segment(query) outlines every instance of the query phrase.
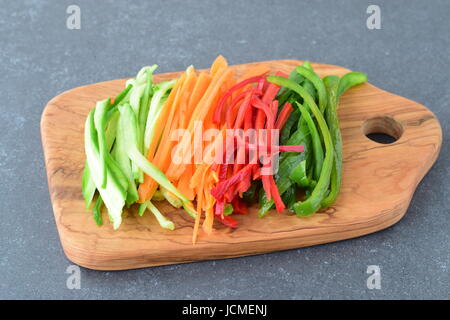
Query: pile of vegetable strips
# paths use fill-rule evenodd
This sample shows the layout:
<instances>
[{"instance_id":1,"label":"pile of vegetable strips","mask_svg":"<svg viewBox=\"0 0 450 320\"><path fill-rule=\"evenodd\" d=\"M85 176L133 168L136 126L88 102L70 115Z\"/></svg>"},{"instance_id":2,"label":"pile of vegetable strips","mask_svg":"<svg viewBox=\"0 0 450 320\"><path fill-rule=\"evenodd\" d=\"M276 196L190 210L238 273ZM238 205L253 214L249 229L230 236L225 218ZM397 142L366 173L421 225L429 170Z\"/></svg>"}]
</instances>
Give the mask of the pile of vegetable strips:
<instances>
[{"instance_id":1,"label":"pile of vegetable strips","mask_svg":"<svg viewBox=\"0 0 450 320\"><path fill-rule=\"evenodd\" d=\"M82 182L82 191L87 207L92 209L96 223L102 225L101 207L106 207L114 229L120 228L124 208L139 202L139 215L143 215L147 209L154 215L161 227L172 230L176 227L158 208L158 201L166 200L174 207L184 209L195 221L192 241L196 241L200 226L206 234L212 233L215 220L233 229L239 226L234 214L248 214L248 207L259 201L258 216L263 217L273 208L279 213L289 210L300 216L308 216L333 204L339 194L342 178L342 142L337 111L340 96L349 88L367 81L365 73L349 72L341 78L332 74L320 79L308 61L297 67L288 75L279 71L271 75L268 67L257 64L251 66L239 78L223 57L219 56L214 62L208 72L197 72L192 65L177 79L155 83L152 77L157 65L142 68L135 78L127 81L125 89L114 98L99 101L89 114L85 126L85 145L86 161Z\"/></svg>"}]
</instances>

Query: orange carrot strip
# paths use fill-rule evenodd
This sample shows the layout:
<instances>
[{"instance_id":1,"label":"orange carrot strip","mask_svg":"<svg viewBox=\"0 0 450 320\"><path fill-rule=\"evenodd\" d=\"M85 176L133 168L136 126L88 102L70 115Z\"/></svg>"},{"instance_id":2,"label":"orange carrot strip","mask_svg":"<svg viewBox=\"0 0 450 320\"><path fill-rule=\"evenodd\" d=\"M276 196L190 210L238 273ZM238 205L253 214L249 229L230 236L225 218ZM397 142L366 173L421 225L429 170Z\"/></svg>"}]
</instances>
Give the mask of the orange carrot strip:
<instances>
[{"instance_id":1,"label":"orange carrot strip","mask_svg":"<svg viewBox=\"0 0 450 320\"><path fill-rule=\"evenodd\" d=\"M186 71L187 76L180 93L181 94L180 107L180 115L179 119L178 128L184 128L187 126L188 120L190 116L188 108L189 99L195 86L197 81L197 76L194 67L190 65Z\"/></svg>"},{"instance_id":2,"label":"orange carrot strip","mask_svg":"<svg viewBox=\"0 0 450 320\"><path fill-rule=\"evenodd\" d=\"M202 192L207 171L208 173L209 165L204 172L201 179L201 184L199 190L201 191L198 193L197 202L197 213L195 221L193 236L192 241L195 245L197 239L198 233L198 229L199 227L202 210L203 199L204 193Z\"/></svg>"},{"instance_id":3,"label":"orange carrot strip","mask_svg":"<svg viewBox=\"0 0 450 320\"><path fill-rule=\"evenodd\" d=\"M210 74L214 77L220 69L223 69L228 67L228 64L226 59L221 55L219 55L215 60L211 66L210 70Z\"/></svg>"},{"instance_id":4,"label":"orange carrot strip","mask_svg":"<svg viewBox=\"0 0 450 320\"><path fill-rule=\"evenodd\" d=\"M233 74L232 70L228 69L220 69L212 81L207 90L197 105L194 111L187 129L190 134L183 135L181 142L179 142L177 147L181 154L186 154L191 146L194 133L194 127L195 121L204 121L208 114L208 113L212 112L212 103L217 100L217 97L224 82L228 80ZM172 177L181 176L185 169L185 165L181 164L176 166L171 166L170 171L167 172L168 177ZM197 149L193 150L193 154L201 151Z\"/></svg>"},{"instance_id":5,"label":"orange carrot strip","mask_svg":"<svg viewBox=\"0 0 450 320\"><path fill-rule=\"evenodd\" d=\"M193 166L189 164L186 168L185 172L183 174L180 178L177 186L178 190L190 200L194 200L195 196L196 196L195 189L191 187L190 186L190 181L193 174Z\"/></svg>"},{"instance_id":6,"label":"orange carrot strip","mask_svg":"<svg viewBox=\"0 0 450 320\"><path fill-rule=\"evenodd\" d=\"M197 81L193 89L192 95L190 97L189 104L189 108L193 110L196 106L203 96L212 80L211 76L205 73L201 73L198 77Z\"/></svg>"},{"instance_id":7,"label":"orange carrot strip","mask_svg":"<svg viewBox=\"0 0 450 320\"><path fill-rule=\"evenodd\" d=\"M207 188L205 189L206 193L206 198L207 198L206 202L207 204L205 207L205 219L202 226L206 234L211 234L213 229L214 215L214 205L216 201L216 200L211 194L209 191L214 187L215 181L211 174L210 172Z\"/></svg>"}]
</instances>

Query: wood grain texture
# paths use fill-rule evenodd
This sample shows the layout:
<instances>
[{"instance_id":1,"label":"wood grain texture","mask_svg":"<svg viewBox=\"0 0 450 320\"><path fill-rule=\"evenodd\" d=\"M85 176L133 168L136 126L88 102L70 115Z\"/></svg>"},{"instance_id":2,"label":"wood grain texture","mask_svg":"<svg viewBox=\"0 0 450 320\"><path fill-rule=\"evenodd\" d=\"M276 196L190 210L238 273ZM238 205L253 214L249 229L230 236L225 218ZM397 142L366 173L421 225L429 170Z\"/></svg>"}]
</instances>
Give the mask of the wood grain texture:
<instances>
[{"instance_id":1,"label":"wood grain texture","mask_svg":"<svg viewBox=\"0 0 450 320\"><path fill-rule=\"evenodd\" d=\"M98 83L69 90L52 99L45 108L41 121L41 132L50 192L56 224L64 251L71 261L87 268L103 270L118 270L213 259L220 259L302 247L356 237L386 228L400 220L406 211L417 185L436 160L441 146L442 134L440 125L433 113L425 107L415 102L387 92L367 84L352 89L341 98L339 113L344 147L343 152L344 166L342 191L336 203L331 207L308 218L299 218L290 214L278 214L274 212L261 219L256 216L256 208L252 208L249 216L236 216L241 225L235 231L215 223L215 232L208 237L200 231L199 242L193 246L191 240L193 221L187 214L163 202L158 202L157 206L176 224L176 231L170 231L160 228L153 216L148 213L141 217L137 215L136 208L124 213L125 217L119 230L114 231L104 211L103 215L104 225L100 227L96 226L91 213L86 211L81 192L81 179L85 156L83 140L84 123L89 110L94 107L95 101L114 96L124 88L125 79ZM280 70L287 73L303 62L295 60L262 61L274 71ZM319 75L342 75L350 70L337 66L312 63ZM380 144L368 139L364 134L383 131L399 138L396 142L389 144ZM180 73L155 74L155 81L171 79ZM240 75L248 65L233 66Z\"/></svg>"}]
</instances>

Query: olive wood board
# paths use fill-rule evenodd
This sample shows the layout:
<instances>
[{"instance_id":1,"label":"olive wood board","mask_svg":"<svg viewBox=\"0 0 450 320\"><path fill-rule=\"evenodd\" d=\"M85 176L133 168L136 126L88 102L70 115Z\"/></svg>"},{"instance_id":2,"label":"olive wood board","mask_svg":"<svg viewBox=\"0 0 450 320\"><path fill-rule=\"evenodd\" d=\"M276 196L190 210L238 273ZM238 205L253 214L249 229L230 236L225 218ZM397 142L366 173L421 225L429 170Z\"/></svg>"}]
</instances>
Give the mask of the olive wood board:
<instances>
[{"instance_id":1,"label":"olive wood board","mask_svg":"<svg viewBox=\"0 0 450 320\"><path fill-rule=\"evenodd\" d=\"M316 245L365 235L391 226L403 217L418 184L436 160L441 147L442 133L439 122L433 113L423 105L380 89L368 83L353 88L343 95L340 101L339 115L343 140L343 182L341 192L336 202L327 209L305 218L300 218L288 212L280 214L273 211L264 218L257 218L257 206L251 207L249 215L234 215L239 222L238 229L230 229L215 221L215 231L209 236L200 231L197 244L192 245L193 219L182 210L174 208L164 201L155 203L165 215L175 223L176 229L172 231L161 228L152 214L148 212L140 218L135 207L125 211L123 222L119 229L114 231L104 208L102 226L97 226L90 211L86 210L81 191L81 178L85 160L84 147L84 124L88 113L95 105L96 101L114 96L124 88L126 78L83 86L64 92L48 102L41 119L41 132L50 194L57 227L64 252L71 261L86 268L102 270L119 270L243 256ZM282 71L288 73L303 62L298 60L276 60L231 66L240 76L249 65L262 64L269 66L272 71ZM320 76L331 75L342 75L351 70L332 65L312 63L314 69ZM381 144L368 139L367 133L387 133L398 140L390 144ZM181 72L154 75L155 82L176 78Z\"/></svg>"}]
</instances>

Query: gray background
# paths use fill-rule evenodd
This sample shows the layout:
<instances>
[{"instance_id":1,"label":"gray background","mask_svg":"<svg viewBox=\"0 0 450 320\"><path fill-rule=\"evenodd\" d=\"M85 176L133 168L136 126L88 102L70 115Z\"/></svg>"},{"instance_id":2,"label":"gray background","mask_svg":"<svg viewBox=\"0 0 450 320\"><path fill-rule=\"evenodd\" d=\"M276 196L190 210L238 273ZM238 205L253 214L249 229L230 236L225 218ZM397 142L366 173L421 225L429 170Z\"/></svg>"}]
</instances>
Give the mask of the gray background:
<instances>
[{"instance_id":1,"label":"gray background","mask_svg":"<svg viewBox=\"0 0 450 320\"><path fill-rule=\"evenodd\" d=\"M0 233L0 298L82 298L95 299L124 298L190 298L199 299L222 298L290 299L367 298L449 298L450 267L449 170L450 153L447 134L450 120L450 92L448 79L450 50L449 26L450 2L446 0L436 1L281 1L102 1L0 1L0 89L2 102L0 106L0 196L1 210ZM40 116L45 105L55 95L77 86L107 80L132 76L144 65L159 63L159 72L182 70L191 63L200 68L207 67L218 54L222 54L233 64L272 59L304 59L343 66L367 73L372 84L427 105L439 118L445 135L440 158L418 187L406 216L396 225L386 230L356 239L302 249L228 260L195 263L120 272L101 272L81 269L81 290L67 290L65 269L70 265L60 246L48 193L39 129ZM382 30L368 30L366 9L369 4L380 4L382 16ZM81 7L81 30L67 30L66 25L66 7L75 3ZM382 290L367 290L367 265L380 265L382 274Z\"/></svg>"}]
</instances>

